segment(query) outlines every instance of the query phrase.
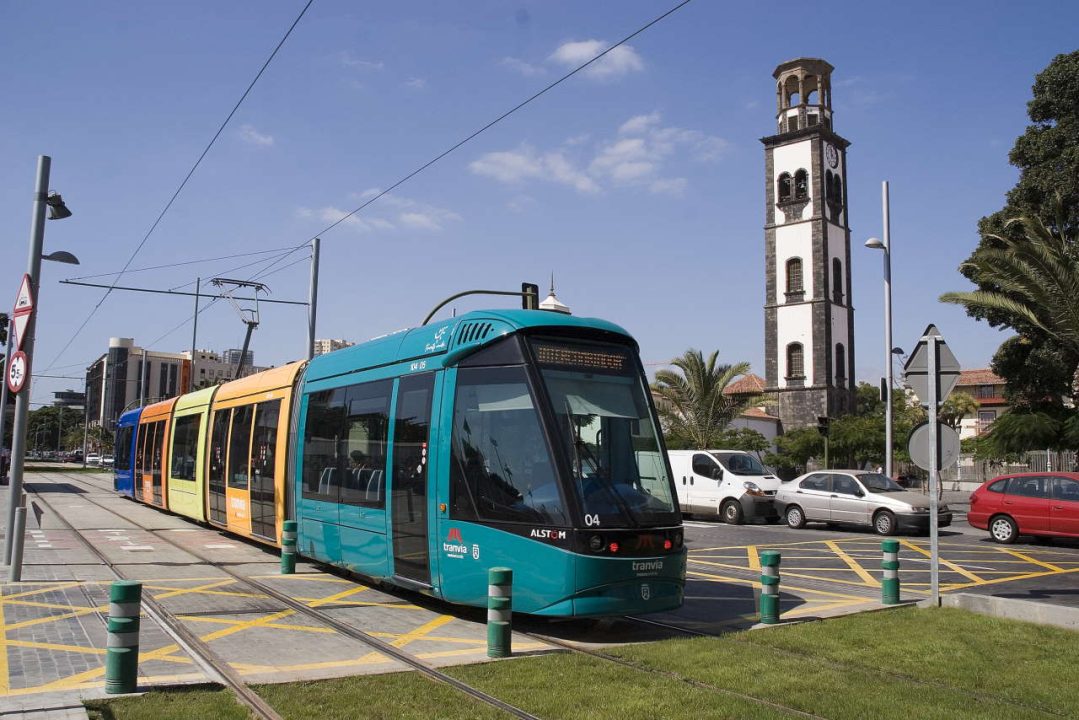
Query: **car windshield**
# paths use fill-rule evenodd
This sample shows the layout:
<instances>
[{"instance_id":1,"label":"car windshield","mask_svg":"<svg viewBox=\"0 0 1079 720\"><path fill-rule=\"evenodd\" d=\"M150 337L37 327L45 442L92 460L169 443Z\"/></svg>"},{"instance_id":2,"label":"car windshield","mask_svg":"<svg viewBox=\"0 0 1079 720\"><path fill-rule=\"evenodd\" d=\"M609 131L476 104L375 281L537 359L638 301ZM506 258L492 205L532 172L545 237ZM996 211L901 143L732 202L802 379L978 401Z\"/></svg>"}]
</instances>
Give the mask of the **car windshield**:
<instances>
[{"instance_id":1,"label":"car windshield","mask_svg":"<svg viewBox=\"0 0 1079 720\"><path fill-rule=\"evenodd\" d=\"M733 474L738 475L758 476L768 474L768 472L758 459L752 455L745 453L719 452L713 452L712 455L718 459L723 466Z\"/></svg>"},{"instance_id":2,"label":"car windshield","mask_svg":"<svg viewBox=\"0 0 1079 720\"><path fill-rule=\"evenodd\" d=\"M902 492L905 490L894 481L885 475L874 473L865 473L857 477L868 491L874 493Z\"/></svg>"},{"instance_id":3,"label":"car windshield","mask_svg":"<svg viewBox=\"0 0 1079 720\"><path fill-rule=\"evenodd\" d=\"M677 522L676 507L659 440L658 429L645 396L643 379L632 360L631 350L627 347L582 345L560 341L535 340L534 347L555 419L555 432L570 459L573 485L580 496L586 524L590 526L639 526Z\"/></svg>"}]
</instances>

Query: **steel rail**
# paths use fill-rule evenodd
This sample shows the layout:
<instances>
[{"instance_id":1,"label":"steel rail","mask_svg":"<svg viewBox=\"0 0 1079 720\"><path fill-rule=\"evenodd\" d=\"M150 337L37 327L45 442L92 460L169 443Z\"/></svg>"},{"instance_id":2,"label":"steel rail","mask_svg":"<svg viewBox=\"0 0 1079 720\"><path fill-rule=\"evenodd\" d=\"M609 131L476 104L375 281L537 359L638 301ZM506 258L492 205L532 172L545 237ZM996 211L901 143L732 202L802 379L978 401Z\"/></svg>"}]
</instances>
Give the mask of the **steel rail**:
<instances>
[{"instance_id":1,"label":"steel rail","mask_svg":"<svg viewBox=\"0 0 1079 720\"><path fill-rule=\"evenodd\" d=\"M428 664L416 656L395 647L357 628L314 608L310 607L263 583L238 573L230 568L170 539L162 531L138 526L171 546L224 573L239 582L277 600L292 609L416 670L433 680L444 683L473 698L523 720L542 720L540 718L469 685ZM83 496L79 498L129 522L135 522L91 498ZM65 475L65 477L98 490L104 489L85 480Z\"/></svg>"},{"instance_id":2,"label":"steel rail","mask_svg":"<svg viewBox=\"0 0 1079 720\"><path fill-rule=\"evenodd\" d=\"M210 677L231 690L238 700L262 720L283 720L282 716L250 688L228 663L149 594L143 594L142 604L148 615L172 636L183 650L197 660ZM80 530L76 528L41 494L28 488L28 492L32 494L69 530L119 579L127 579L116 567ZM119 514L87 498L82 498L123 519Z\"/></svg>"}]
</instances>

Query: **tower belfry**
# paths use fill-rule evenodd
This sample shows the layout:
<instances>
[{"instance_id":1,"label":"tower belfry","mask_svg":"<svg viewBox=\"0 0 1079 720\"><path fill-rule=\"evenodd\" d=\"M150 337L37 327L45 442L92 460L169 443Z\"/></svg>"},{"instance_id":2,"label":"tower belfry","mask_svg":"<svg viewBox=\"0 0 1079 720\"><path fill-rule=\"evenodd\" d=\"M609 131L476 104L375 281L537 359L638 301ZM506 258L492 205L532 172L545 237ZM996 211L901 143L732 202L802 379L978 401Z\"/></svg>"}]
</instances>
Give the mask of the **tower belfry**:
<instances>
[{"instance_id":1,"label":"tower belfry","mask_svg":"<svg viewBox=\"0 0 1079 720\"><path fill-rule=\"evenodd\" d=\"M833 131L831 65L819 58L800 58L780 64L774 71L777 101L776 134L761 139L765 147L766 212L765 217L765 268L766 282L765 319L766 391L778 395L781 420L785 430L816 424L818 416L835 417L852 411L854 399L854 310L851 298L850 233L847 221L846 150L850 143Z\"/></svg>"}]
</instances>

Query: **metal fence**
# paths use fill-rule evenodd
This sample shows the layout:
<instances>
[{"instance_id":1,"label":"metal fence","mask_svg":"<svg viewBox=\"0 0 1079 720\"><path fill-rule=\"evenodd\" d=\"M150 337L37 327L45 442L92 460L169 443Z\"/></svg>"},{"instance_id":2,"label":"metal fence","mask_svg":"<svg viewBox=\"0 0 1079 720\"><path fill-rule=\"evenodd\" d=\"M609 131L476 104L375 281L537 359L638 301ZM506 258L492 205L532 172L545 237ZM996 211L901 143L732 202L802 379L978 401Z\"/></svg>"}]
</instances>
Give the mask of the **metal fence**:
<instances>
[{"instance_id":1,"label":"metal fence","mask_svg":"<svg viewBox=\"0 0 1079 720\"><path fill-rule=\"evenodd\" d=\"M1079 471L1079 457L1075 451L1056 452L1050 451L1033 451L1027 453L1017 462L984 461L976 460L973 455L961 455L958 464L941 472L941 481L945 489L960 489L973 485L979 485L985 481L994 477L1011 473Z\"/></svg>"}]
</instances>

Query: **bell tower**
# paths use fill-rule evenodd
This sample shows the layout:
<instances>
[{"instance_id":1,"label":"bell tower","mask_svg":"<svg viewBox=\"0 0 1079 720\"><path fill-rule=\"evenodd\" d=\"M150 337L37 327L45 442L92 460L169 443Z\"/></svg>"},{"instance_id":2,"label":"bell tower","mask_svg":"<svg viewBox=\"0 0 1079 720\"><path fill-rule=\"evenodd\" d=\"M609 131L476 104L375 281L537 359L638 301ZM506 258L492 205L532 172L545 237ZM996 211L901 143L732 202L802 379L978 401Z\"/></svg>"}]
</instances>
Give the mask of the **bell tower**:
<instances>
[{"instance_id":1,"label":"bell tower","mask_svg":"<svg viewBox=\"0 0 1079 720\"><path fill-rule=\"evenodd\" d=\"M761 139L765 147L765 274L766 278L765 319L766 391L777 394L784 431L815 424L819 416L834 417L852 412L854 399L854 310L851 297L850 232L847 223L847 175L846 150L850 143L834 132L831 83L832 66L821 58L800 58L780 64L774 71L777 104L776 133Z\"/></svg>"}]
</instances>

